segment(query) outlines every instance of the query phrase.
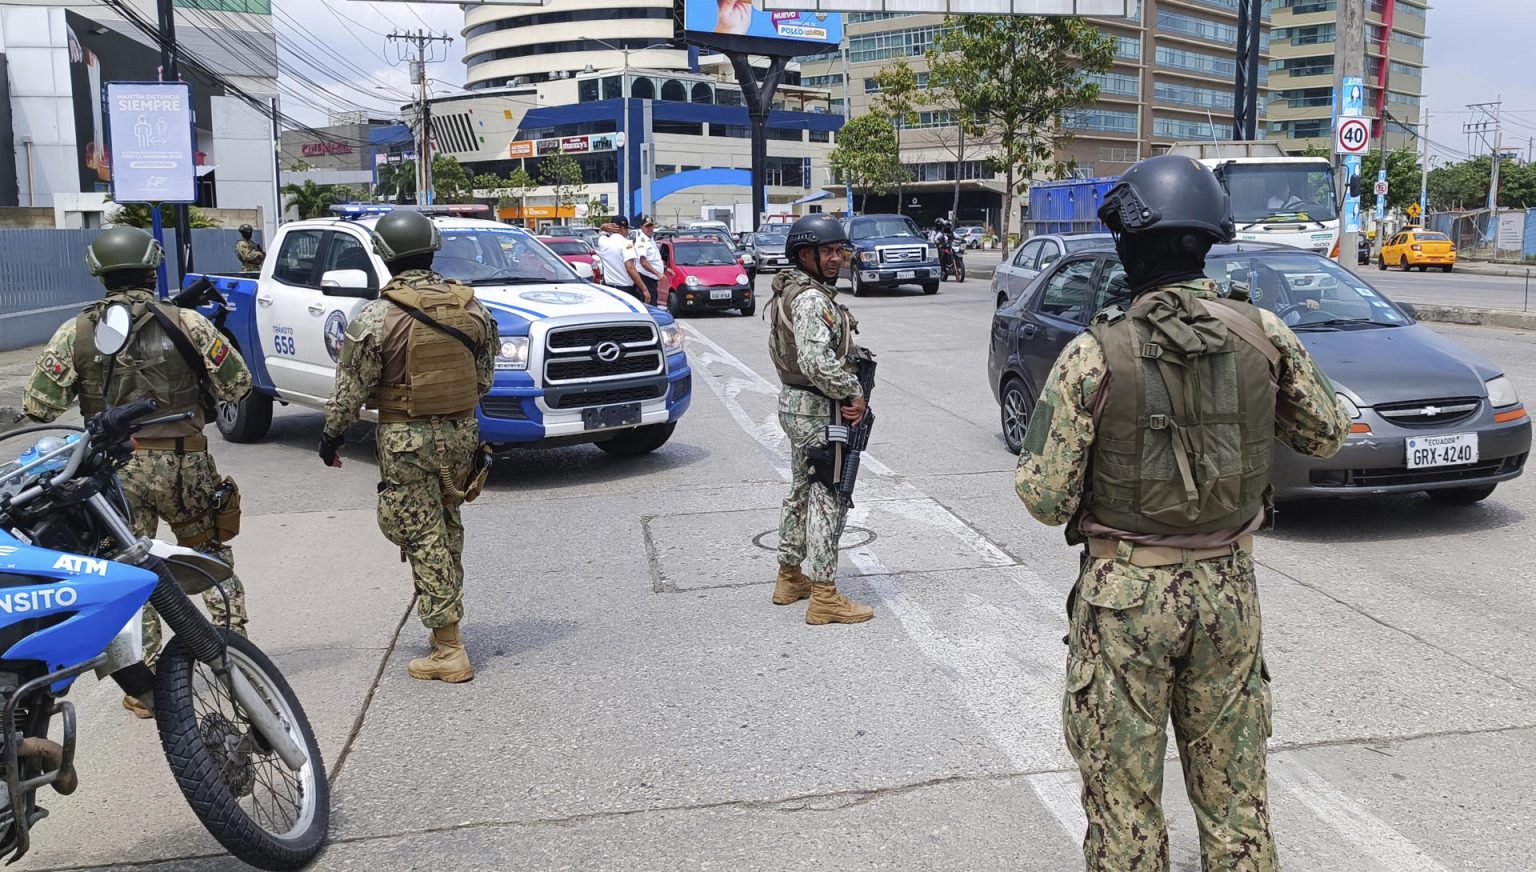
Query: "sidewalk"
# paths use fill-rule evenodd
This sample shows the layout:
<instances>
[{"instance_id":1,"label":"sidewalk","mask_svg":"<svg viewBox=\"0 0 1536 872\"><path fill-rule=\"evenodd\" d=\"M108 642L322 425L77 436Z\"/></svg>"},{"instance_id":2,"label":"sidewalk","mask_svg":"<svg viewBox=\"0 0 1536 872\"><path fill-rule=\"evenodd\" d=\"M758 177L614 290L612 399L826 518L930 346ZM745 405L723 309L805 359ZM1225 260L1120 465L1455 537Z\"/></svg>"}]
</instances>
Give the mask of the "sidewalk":
<instances>
[{"instance_id":1,"label":"sidewalk","mask_svg":"<svg viewBox=\"0 0 1536 872\"><path fill-rule=\"evenodd\" d=\"M1536 264L1495 263L1482 261L1458 260L1454 267L1454 271L1474 275L1508 277L1517 277L1536 276Z\"/></svg>"}]
</instances>

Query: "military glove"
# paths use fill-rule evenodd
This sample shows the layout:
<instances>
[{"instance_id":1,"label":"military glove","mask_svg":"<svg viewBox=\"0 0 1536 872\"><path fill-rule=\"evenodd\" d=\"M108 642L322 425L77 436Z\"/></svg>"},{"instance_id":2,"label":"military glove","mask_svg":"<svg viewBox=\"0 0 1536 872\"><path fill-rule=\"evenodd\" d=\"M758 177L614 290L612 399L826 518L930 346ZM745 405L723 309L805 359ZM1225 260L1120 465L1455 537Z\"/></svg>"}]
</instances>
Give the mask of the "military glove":
<instances>
[{"instance_id":1,"label":"military glove","mask_svg":"<svg viewBox=\"0 0 1536 872\"><path fill-rule=\"evenodd\" d=\"M318 455L328 467L342 468L342 462L338 456L339 449L345 442L344 436L340 435L333 437L322 435L319 446Z\"/></svg>"}]
</instances>

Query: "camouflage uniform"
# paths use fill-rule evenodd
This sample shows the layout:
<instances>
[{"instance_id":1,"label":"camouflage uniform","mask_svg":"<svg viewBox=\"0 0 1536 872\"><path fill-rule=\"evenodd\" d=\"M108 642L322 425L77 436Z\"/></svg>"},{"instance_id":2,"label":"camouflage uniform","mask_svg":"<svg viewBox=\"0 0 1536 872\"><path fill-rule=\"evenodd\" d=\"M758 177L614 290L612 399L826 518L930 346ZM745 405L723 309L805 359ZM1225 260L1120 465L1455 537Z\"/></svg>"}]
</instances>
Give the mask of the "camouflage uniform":
<instances>
[{"instance_id":1,"label":"camouflage uniform","mask_svg":"<svg viewBox=\"0 0 1536 872\"><path fill-rule=\"evenodd\" d=\"M213 493L222 480L207 450L139 450L118 474L130 506L133 531L140 536L153 536L162 517L181 542L203 536L214 528ZM77 322L72 317L59 328L41 354L25 393L24 410L28 417L39 422L52 422L72 405L77 393L74 355ZM213 395L221 401L238 402L252 389L252 377L238 352L224 340L215 327L197 312L183 309L177 312L193 345L203 354ZM243 585L236 575L202 594L215 623L246 634L247 614ZM146 662L154 666L162 640L159 616L146 604L143 621ZM231 548L214 538L194 547L234 566ZM152 290L133 290L106 295L111 299L152 301L158 298Z\"/></svg>"},{"instance_id":2,"label":"camouflage uniform","mask_svg":"<svg viewBox=\"0 0 1536 872\"><path fill-rule=\"evenodd\" d=\"M835 535L843 521L844 508L826 487L812 486L808 451L826 444L825 428L831 421L832 403L827 397L849 400L863 395L853 367L835 351L844 344L842 307L835 302L836 288L818 282L799 269L780 273L773 282L775 295L788 291L794 283L809 288L795 298L790 311L800 368L824 396L790 384L782 387L779 402L779 421L791 444L791 491L782 508L778 559L781 566L797 566L809 558L808 578L817 585L835 581L838 557ZM850 328L857 325L848 314Z\"/></svg>"},{"instance_id":3,"label":"camouflage uniform","mask_svg":"<svg viewBox=\"0 0 1536 872\"><path fill-rule=\"evenodd\" d=\"M462 616L464 530L459 505L445 505L436 436L430 420L379 424L377 446L380 475L378 521L381 530L411 563L419 617L426 628L435 629L459 622ZM325 436L338 438L359 417L360 411L379 385L384 365L382 346L386 316L394 304L382 299L367 304L349 324L332 397L326 407ZM449 468L458 482L468 477L473 454L479 444L476 418L439 421ZM477 356L475 377L479 395L484 396L493 384L495 351L500 347L495 320L486 315L487 337ZM400 285L422 286L446 281L432 271L414 270L400 273L384 290Z\"/></svg>"},{"instance_id":4,"label":"camouflage uniform","mask_svg":"<svg viewBox=\"0 0 1536 872\"><path fill-rule=\"evenodd\" d=\"M265 253L256 243L248 239L241 239L235 243L236 254L241 263L243 272L255 272L259 271L264 261Z\"/></svg>"},{"instance_id":5,"label":"camouflage uniform","mask_svg":"<svg viewBox=\"0 0 1536 872\"><path fill-rule=\"evenodd\" d=\"M1278 868L1270 827L1265 768L1266 740L1271 732L1271 697L1262 652L1259 601L1252 555L1235 546L1229 555L1158 567L1140 567L1120 558L1086 558L1070 617L1068 672L1063 707L1064 733L1083 778L1083 802L1089 824L1083 848L1091 872L1162 872L1170 867L1166 830L1160 805L1167 723L1171 713L1190 800L1196 811L1205 870L1229 872L1275 872ZM1061 526L1078 514L1096 431L1093 406L1108 371L1098 339L1084 332L1066 347L1052 370L1030 423L1016 471L1016 491L1032 515L1044 523ZM1297 451L1329 457L1342 445L1350 424L1328 380L1279 317L1262 312L1264 333L1281 353L1275 436ZM1215 298L1215 283L1198 281L1172 286Z\"/></svg>"}]
</instances>

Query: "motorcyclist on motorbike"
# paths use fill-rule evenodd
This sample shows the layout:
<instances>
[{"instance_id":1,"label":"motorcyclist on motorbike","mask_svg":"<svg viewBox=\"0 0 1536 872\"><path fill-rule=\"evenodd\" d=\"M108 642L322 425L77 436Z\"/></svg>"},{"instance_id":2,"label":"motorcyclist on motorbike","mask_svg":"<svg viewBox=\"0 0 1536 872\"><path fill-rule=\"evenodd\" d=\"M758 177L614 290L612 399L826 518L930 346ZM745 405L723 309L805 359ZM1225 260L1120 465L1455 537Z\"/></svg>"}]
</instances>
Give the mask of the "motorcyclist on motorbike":
<instances>
[{"instance_id":1,"label":"motorcyclist on motorbike","mask_svg":"<svg viewBox=\"0 0 1536 872\"><path fill-rule=\"evenodd\" d=\"M964 272L961 250L956 244L953 223L946 217L941 216L934 221L933 229L930 234L930 239L938 249L942 273L946 277L954 276L958 280L963 280Z\"/></svg>"}]
</instances>

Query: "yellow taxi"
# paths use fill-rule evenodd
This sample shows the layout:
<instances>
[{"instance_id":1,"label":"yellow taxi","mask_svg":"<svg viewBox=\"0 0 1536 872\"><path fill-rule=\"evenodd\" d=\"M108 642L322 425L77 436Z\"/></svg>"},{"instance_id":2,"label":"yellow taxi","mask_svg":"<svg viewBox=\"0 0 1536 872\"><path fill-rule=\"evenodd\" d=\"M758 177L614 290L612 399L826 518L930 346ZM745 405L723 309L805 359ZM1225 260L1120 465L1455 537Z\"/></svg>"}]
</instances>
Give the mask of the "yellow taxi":
<instances>
[{"instance_id":1,"label":"yellow taxi","mask_svg":"<svg viewBox=\"0 0 1536 872\"><path fill-rule=\"evenodd\" d=\"M1433 265L1448 273L1452 271L1456 260L1455 247L1446 234L1417 228L1408 228L1398 233L1384 244L1379 255L1378 268L1385 271L1389 266L1396 266L1405 272L1414 266L1423 272Z\"/></svg>"}]
</instances>

